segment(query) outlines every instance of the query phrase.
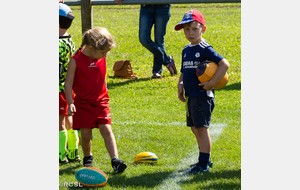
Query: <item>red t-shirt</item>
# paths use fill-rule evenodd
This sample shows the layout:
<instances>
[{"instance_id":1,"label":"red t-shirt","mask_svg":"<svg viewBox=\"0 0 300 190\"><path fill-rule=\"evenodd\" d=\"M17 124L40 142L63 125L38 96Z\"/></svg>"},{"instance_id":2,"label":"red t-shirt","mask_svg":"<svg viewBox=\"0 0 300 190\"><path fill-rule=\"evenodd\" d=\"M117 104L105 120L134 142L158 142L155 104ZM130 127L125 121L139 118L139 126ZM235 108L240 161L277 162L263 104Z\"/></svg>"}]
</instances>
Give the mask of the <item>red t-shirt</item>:
<instances>
[{"instance_id":1,"label":"red t-shirt","mask_svg":"<svg viewBox=\"0 0 300 190\"><path fill-rule=\"evenodd\" d=\"M109 98L108 94L108 90L105 85L106 69L106 59L105 57L99 60L91 58L82 53L82 50L79 50L73 57L76 62L76 72L74 78L73 86L73 90L76 95L74 99L76 101L84 102L89 103L103 102L104 101L108 102Z\"/></svg>"}]
</instances>

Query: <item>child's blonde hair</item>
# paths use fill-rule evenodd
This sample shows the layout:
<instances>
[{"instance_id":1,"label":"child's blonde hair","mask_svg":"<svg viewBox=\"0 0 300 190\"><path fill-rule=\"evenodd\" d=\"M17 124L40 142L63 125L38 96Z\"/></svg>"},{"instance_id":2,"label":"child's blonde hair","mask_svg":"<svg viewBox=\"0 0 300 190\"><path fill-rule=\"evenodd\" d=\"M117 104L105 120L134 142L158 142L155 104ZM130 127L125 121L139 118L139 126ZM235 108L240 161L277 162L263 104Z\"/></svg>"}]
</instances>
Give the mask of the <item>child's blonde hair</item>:
<instances>
[{"instance_id":1,"label":"child's blonde hair","mask_svg":"<svg viewBox=\"0 0 300 190\"><path fill-rule=\"evenodd\" d=\"M111 35L107 29L102 27L98 27L96 28L90 29L83 34L82 43L80 48L79 49L79 50L83 48L85 46L91 46L96 50L110 50L115 47L115 44Z\"/></svg>"}]
</instances>

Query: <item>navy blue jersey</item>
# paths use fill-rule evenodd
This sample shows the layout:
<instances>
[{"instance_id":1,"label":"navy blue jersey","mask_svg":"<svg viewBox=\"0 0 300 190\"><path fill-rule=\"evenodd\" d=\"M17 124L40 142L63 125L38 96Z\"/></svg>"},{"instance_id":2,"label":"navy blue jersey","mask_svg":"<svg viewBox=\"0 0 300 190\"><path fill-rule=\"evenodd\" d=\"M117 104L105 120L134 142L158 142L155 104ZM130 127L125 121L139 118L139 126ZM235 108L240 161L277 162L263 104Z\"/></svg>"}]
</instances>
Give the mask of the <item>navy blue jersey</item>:
<instances>
[{"instance_id":1,"label":"navy blue jersey","mask_svg":"<svg viewBox=\"0 0 300 190\"><path fill-rule=\"evenodd\" d=\"M183 81L185 92L185 96L191 97L200 96L205 96L214 97L214 92L212 91L207 91L202 87L204 86L197 86L200 82L196 74L196 69L198 65L202 62L207 60L215 62L217 64L224 58L220 55L204 40L198 44L194 45L189 44L185 46L182 52L182 60L181 71L183 74Z\"/></svg>"}]
</instances>

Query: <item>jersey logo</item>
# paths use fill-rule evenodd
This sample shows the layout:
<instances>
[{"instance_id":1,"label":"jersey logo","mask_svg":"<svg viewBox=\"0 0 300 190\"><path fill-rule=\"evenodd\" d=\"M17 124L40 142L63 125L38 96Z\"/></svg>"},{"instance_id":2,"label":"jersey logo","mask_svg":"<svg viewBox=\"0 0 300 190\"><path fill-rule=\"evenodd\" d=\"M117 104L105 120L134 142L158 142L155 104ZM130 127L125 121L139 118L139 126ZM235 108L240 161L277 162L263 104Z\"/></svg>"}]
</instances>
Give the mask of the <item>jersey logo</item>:
<instances>
[{"instance_id":1,"label":"jersey logo","mask_svg":"<svg viewBox=\"0 0 300 190\"><path fill-rule=\"evenodd\" d=\"M200 53L198 51L195 55L196 58L199 58L200 57Z\"/></svg>"},{"instance_id":2,"label":"jersey logo","mask_svg":"<svg viewBox=\"0 0 300 190\"><path fill-rule=\"evenodd\" d=\"M200 65L200 62L198 61L194 61L194 65L196 66Z\"/></svg>"},{"instance_id":3,"label":"jersey logo","mask_svg":"<svg viewBox=\"0 0 300 190\"><path fill-rule=\"evenodd\" d=\"M93 63L91 63L89 67L97 67L97 64L96 66L94 61Z\"/></svg>"}]
</instances>

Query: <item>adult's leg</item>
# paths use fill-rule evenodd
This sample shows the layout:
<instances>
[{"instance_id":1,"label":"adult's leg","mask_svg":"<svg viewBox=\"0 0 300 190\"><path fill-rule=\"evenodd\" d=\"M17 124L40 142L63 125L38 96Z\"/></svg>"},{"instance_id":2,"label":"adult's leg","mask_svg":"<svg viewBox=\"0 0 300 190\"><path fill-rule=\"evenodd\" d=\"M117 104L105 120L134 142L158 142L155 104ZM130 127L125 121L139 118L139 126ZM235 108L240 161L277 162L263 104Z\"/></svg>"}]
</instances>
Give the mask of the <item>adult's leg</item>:
<instances>
[{"instance_id":1,"label":"adult's leg","mask_svg":"<svg viewBox=\"0 0 300 190\"><path fill-rule=\"evenodd\" d=\"M165 36L169 19L171 15L170 12L170 5L155 5L154 20L154 37L155 42L159 47L159 53L154 54L154 69L155 67L160 68L158 67L162 68L162 65L168 65L171 61L170 56L166 54L165 47Z\"/></svg>"},{"instance_id":2,"label":"adult's leg","mask_svg":"<svg viewBox=\"0 0 300 190\"><path fill-rule=\"evenodd\" d=\"M154 60L156 56L159 61L161 63L157 65L155 59L154 62L152 73L160 73L160 75L162 71L162 67L163 57L165 52L164 51L156 42L152 41L151 36L151 29L154 23L155 15L154 17L155 7L154 5L145 5L147 6L142 5L141 8L140 12L139 29L139 39L141 44L146 48L154 55Z\"/></svg>"}]
</instances>

